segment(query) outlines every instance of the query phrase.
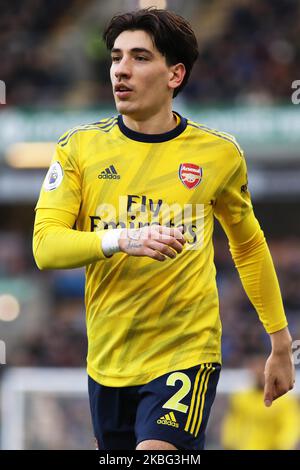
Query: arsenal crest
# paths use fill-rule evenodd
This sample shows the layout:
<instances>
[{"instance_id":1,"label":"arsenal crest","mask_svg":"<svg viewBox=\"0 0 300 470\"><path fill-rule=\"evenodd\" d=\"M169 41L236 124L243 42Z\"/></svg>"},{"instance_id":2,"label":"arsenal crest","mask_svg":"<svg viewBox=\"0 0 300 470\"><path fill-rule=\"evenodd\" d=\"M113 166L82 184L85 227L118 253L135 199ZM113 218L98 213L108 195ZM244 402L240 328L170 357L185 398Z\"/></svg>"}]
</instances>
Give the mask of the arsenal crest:
<instances>
[{"instance_id":1,"label":"arsenal crest","mask_svg":"<svg viewBox=\"0 0 300 470\"><path fill-rule=\"evenodd\" d=\"M184 163L180 165L179 170L179 175L180 179L185 186L189 189L193 189L194 188L201 182L202 176L202 168L197 165L190 163Z\"/></svg>"}]
</instances>

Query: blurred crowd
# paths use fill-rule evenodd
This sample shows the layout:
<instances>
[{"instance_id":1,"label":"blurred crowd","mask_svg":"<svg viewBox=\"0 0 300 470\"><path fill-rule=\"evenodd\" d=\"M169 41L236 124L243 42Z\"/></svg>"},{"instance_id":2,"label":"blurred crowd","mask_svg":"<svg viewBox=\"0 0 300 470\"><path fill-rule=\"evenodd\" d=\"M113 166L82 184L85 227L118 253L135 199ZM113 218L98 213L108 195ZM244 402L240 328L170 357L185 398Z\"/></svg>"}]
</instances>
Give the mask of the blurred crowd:
<instances>
[{"instance_id":1,"label":"blurred crowd","mask_svg":"<svg viewBox=\"0 0 300 470\"><path fill-rule=\"evenodd\" d=\"M20 304L20 315L15 321L7 323L2 322L2 339L12 331L12 336L8 341L7 362L9 366L85 367L87 346L84 301L84 269L38 272L29 252L30 244L23 244L24 250L20 248L22 239L9 234L10 244L5 243L2 234L2 246L7 247L0 252L0 263L2 270L0 277L0 285L5 279L12 290L13 283L9 284L9 279L26 279L30 285L36 288L29 301L28 296L22 300L22 294L19 295ZM223 327L223 359L225 367L242 367L251 355L268 354L270 349L269 338L262 326L242 287L228 250L227 242L224 238L215 240L215 260L217 268L217 280L220 296L220 308ZM286 312L294 339L300 338L300 239L291 239L269 240L271 250L281 286Z\"/></svg>"},{"instance_id":2,"label":"blurred crowd","mask_svg":"<svg viewBox=\"0 0 300 470\"><path fill-rule=\"evenodd\" d=\"M56 53L51 46L51 38L64 15L71 10L74 0L67 0L63 2L56 0L47 3L42 0L16 0L12 2L1 2L0 29L0 38L1 50L0 54L1 64L1 79L6 83L7 91L7 105L33 106L41 100L46 100L40 96L48 96L48 100L57 100L62 97L69 80L62 70L62 62L55 57Z\"/></svg>"},{"instance_id":3,"label":"blurred crowd","mask_svg":"<svg viewBox=\"0 0 300 470\"><path fill-rule=\"evenodd\" d=\"M101 40L101 34L107 19L98 0L68 0L63 2L56 0L47 3L43 0L16 0L1 6L0 25L0 41L1 79L7 84L7 104L23 106L42 105L56 106L83 105L87 106L110 105L112 100L108 70L110 59ZM199 12L190 20L199 38L200 56L194 68L188 85L180 97L187 103L207 104L226 103L251 103L260 104L284 102L290 99L291 83L300 76L300 3L296 0L249 0L222 2L213 0L219 16L224 9L224 20L218 23L218 28L207 37L200 35L201 27L207 20L200 7L206 2L198 2ZM81 20L86 12L94 4L95 15L85 23Z\"/></svg>"},{"instance_id":4,"label":"blurred crowd","mask_svg":"<svg viewBox=\"0 0 300 470\"><path fill-rule=\"evenodd\" d=\"M300 74L300 3L296 0L252 0L248 2L236 2L227 18L222 32L201 47L201 54L194 71L191 82L186 91L186 98L192 102L205 103L234 102L261 105L287 101L290 96L291 84Z\"/></svg>"}]
</instances>

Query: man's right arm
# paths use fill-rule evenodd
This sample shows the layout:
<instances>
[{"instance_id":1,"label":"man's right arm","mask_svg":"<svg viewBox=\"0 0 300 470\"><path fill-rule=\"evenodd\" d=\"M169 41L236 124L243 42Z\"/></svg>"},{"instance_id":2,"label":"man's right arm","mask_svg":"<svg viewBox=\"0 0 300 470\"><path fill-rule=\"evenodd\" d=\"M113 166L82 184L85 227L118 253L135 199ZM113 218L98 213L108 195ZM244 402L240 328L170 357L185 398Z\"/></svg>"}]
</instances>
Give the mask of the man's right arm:
<instances>
[{"instance_id":1,"label":"man's right arm","mask_svg":"<svg viewBox=\"0 0 300 470\"><path fill-rule=\"evenodd\" d=\"M86 265L98 260L106 258L101 249L101 238L104 232L81 232L73 229L82 203L81 172L78 156L81 152L80 143L80 132L68 131L61 138L56 147L51 164L44 181L36 208L36 214L33 238L33 252L37 266L41 269L75 268Z\"/></svg>"},{"instance_id":2,"label":"man's right arm","mask_svg":"<svg viewBox=\"0 0 300 470\"><path fill-rule=\"evenodd\" d=\"M86 232L74 230L72 228L75 222L75 216L69 212L59 209L46 209L42 208L36 210L36 215L33 238L33 252L36 263L39 269L64 269L75 268L87 265L95 261L107 259L102 250L102 238L105 232L104 231L92 232Z\"/></svg>"},{"instance_id":3,"label":"man's right arm","mask_svg":"<svg viewBox=\"0 0 300 470\"><path fill-rule=\"evenodd\" d=\"M92 232L86 232L74 230L75 216L69 212L59 209L37 209L34 229L33 244L34 258L39 269L67 269L81 267L100 260L109 260L107 251L103 247L109 247L109 237L118 232L117 248L114 252L122 252L132 256L147 256L158 261L164 261L166 257L173 258L182 251L185 241L181 230L160 226L145 227L137 230L103 230ZM104 245L102 239L107 239Z\"/></svg>"}]
</instances>

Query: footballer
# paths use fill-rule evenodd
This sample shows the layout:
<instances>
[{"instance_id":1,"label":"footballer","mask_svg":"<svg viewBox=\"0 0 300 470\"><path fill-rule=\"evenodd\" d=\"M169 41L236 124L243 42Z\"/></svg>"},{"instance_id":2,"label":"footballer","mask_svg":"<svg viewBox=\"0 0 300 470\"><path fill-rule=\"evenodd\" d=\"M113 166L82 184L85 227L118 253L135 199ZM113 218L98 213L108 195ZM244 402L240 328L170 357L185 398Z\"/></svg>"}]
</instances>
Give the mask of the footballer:
<instances>
[{"instance_id":1,"label":"footballer","mask_svg":"<svg viewBox=\"0 0 300 470\"><path fill-rule=\"evenodd\" d=\"M104 34L104 39L111 56L110 74L117 115L86 125L82 125L65 132L59 140L36 207L33 247L36 263L40 269L60 269L86 266L85 300L88 341L87 371L92 422L99 449L171 449L200 450L204 448L205 432L221 369L221 328L212 237L215 217L219 220L228 238L231 253L245 290L270 338L272 349L265 367L264 401L266 406L293 387L294 379L290 337L278 282L266 240L254 213L247 184L247 170L243 152L232 136L197 123L173 110L173 99L185 86L199 53L194 32L186 20L171 11L150 8L118 15L112 18Z\"/></svg>"}]
</instances>

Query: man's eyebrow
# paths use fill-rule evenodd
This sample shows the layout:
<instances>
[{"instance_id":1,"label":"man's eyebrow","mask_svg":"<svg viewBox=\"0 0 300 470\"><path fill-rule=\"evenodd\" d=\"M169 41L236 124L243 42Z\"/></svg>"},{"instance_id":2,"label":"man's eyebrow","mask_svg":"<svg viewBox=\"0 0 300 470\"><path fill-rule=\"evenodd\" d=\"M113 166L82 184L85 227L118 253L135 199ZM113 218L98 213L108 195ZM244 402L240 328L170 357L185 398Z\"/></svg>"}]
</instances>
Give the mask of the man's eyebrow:
<instances>
[{"instance_id":1,"label":"man's eyebrow","mask_svg":"<svg viewBox=\"0 0 300 470\"><path fill-rule=\"evenodd\" d=\"M137 47L130 49L130 52L137 53L146 53L150 55L151 56L153 56L153 53L149 50L145 48L142 48ZM112 48L111 51L111 53L119 53L123 51L119 48Z\"/></svg>"}]
</instances>

